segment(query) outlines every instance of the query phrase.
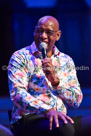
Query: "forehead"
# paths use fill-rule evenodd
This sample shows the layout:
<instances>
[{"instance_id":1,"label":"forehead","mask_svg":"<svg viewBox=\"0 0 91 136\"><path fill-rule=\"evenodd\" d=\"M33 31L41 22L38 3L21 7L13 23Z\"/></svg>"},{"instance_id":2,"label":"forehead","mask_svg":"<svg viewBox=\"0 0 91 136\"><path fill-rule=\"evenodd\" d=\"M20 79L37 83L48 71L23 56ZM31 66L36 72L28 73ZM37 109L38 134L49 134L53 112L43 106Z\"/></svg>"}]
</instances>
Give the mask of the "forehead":
<instances>
[{"instance_id":1,"label":"forehead","mask_svg":"<svg viewBox=\"0 0 91 136\"><path fill-rule=\"evenodd\" d=\"M40 20L37 25L39 27L52 29L55 29L55 25L53 21L52 20L44 19L42 20Z\"/></svg>"}]
</instances>

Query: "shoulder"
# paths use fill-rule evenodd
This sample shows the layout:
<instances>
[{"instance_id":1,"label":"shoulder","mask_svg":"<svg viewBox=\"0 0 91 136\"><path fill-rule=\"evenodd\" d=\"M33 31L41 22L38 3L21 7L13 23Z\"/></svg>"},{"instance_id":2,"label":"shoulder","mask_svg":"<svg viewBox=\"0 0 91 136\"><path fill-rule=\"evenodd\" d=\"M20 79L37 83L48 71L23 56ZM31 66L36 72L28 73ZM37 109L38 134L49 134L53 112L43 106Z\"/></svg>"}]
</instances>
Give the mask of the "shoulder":
<instances>
[{"instance_id":1,"label":"shoulder","mask_svg":"<svg viewBox=\"0 0 91 136\"><path fill-rule=\"evenodd\" d=\"M61 61L65 63L74 63L73 59L68 55L64 53L60 52L59 56L60 60Z\"/></svg>"},{"instance_id":2,"label":"shoulder","mask_svg":"<svg viewBox=\"0 0 91 136\"><path fill-rule=\"evenodd\" d=\"M27 46L21 49L14 52L11 57L9 61L9 65L15 65L13 66L19 65L23 66L28 64L32 59L33 57L31 51L31 45Z\"/></svg>"},{"instance_id":3,"label":"shoulder","mask_svg":"<svg viewBox=\"0 0 91 136\"><path fill-rule=\"evenodd\" d=\"M30 45L28 46L27 46L19 50L15 51L12 55L12 56L15 55L13 56L20 55L25 56L29 54L31 54L31 45Z\"/></svg>"},{"instance_id":4,"label":"shoulder","mask_svg":"<svg viewBox=\"0 0 91 136\"><path fill-rule=\"evenodd\" d=\"M54 56L60 58L60 61L65 61L63 62L69 61L73 61L73 59L68 55L62 52L55 46L54 45L53 52L54 52Z\"/></svg>"},{"instance_id":5,"label":"shoulder","mask_svg":"<svg viewBox=\"0 0 91 136\"><path fill-rule=\"evenodd\" d=\"M31 52L31 45L27 46L21 49L16 51L12 54L11 59L19 59L23 60L23 59L27 58L27 57L32 55Z\"/></svg>"},{"instance_id":6,"label":"shoulder","mask_svg":"<svg viewBox=\"0 0 91 136\"><path fill-rule=\"evenodd\" d=\"M58 58L59 61L60 59L60 64L63 65L67 64L65 65L71 65L69 64L74 65L74 61L73 60L69 55L62 52L61 52L55 45L53 50L54 52L54 56Z\"/></svg>"}]
</instances>

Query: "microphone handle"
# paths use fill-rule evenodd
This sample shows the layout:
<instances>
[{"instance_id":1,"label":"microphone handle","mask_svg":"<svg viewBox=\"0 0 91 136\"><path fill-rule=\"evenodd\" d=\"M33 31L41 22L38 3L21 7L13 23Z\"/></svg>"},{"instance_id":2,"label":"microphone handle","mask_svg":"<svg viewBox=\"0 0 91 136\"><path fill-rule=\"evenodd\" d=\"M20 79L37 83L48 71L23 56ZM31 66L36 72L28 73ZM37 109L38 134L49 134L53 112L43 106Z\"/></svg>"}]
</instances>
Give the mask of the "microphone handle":
<instances>
[{"instance_id":1,"label":"microphone handle","mask_svg":"<svg viewBox=\"0 0 91 136\"><path fill-rule=\"evenodd\" d=\"M42 48L42 53L43 59L47 57L47 54L46 49ZM51 73L48 71L46 71L47 76L49 74Z\"/></svg>"},{"instance_id":2,"label":"microphone handle","mask_svg":"<svg viewBox=\"0 0 91 136\"><path fill-rule=\"evenodd\" d=\"M47 57L46 49L42 48L42 53L43 59Z\"/></svg>"}]
</instances>

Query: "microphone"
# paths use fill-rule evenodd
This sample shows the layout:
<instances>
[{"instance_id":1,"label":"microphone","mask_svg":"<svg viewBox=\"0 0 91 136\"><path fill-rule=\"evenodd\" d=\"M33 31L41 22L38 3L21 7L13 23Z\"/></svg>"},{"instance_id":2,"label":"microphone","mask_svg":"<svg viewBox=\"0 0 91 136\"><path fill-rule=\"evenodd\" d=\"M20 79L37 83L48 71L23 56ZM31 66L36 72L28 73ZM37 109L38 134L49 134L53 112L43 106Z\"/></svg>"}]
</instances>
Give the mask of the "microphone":
<instances>
[{"instance_id":1,"label":"microphone","mask_svg":"<svg viewBox=\"0 0 91 136\"><path fill-rule=\"evenodd\" d=\"M47 57L47 51L46 53L47 45L45 42L41 42L39 46L42 52L43 59Z\"/></svg>"},{"instance_id":2,"label":"microphone","mask_svg":"<svg viewBox=\"0 0 91 136\"><path fill-rule=\"evenodd\" d=\"M41 42L39 46L42 52L43 59L47 57L47 53L46 48L47 50L47 44L45 42ZM48 71L46 71L47 76L50 72Z\"/></svg>"}]
</instances>

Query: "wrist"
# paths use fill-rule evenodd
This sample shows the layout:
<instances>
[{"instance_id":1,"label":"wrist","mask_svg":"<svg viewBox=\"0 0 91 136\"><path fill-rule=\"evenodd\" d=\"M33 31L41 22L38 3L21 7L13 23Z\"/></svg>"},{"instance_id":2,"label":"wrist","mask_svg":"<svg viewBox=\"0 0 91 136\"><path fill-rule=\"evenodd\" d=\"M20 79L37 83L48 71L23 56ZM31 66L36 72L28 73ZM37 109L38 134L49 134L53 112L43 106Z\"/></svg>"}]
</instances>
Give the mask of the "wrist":
<instances>
[{"instance_id":1,"label":"wrist","mask_svg":"<svg viewBox=\"0 0 91 136\"><path fill-rule=\"evenodd\" d=\"M52 83L51 81L52 86L58 86L60 81L59 78L55 77L54 79L53 77Z\"/></svg>"},{"instance_id":2,"label":"wrist","mask_svg":"<svg viewBox=\"0 0 91 136\"><path fill-rule=\"evenodd\" d=\"M56 107L55 107L53 108L52 108L48 110L47 110L46 114L47 113L51 111L56 111Z\"/></svg>"}]
</instances>

